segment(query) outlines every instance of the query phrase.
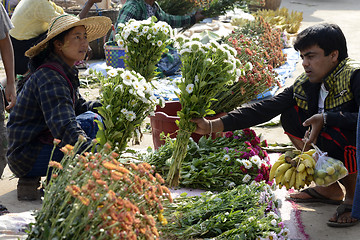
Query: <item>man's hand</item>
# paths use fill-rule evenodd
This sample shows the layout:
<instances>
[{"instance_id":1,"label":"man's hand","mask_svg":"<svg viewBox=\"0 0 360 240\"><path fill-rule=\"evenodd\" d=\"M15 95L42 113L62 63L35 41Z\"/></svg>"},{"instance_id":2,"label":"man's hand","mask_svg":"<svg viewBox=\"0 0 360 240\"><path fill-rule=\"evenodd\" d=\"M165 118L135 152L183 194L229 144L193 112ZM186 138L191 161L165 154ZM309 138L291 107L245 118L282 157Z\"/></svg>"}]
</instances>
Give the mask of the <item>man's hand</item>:
<instances>
[{"instance_id":1,"label":"man's hand","mask_svg":"<svg viewBox=\"0 0 360 240\"><path fill-rule=\"evenodd\" d=\"M324 123L323 115L321 114L316 114L304 121L303 126L311 126L311 131L308 130L305 135L303 141L306 142L306 141L309 143L316 143L317 139L318 136L323 127Z\"/></svg>"},{"instance_id":2,"label":"man's hand","mask_svg":"<svg viewBox=\"0 0 360 240\"><path fill-rule=\"evenodd\" d=\"M195 131L194 132L198 134L205 135L210 133L210 127L209 120L207 120L204 118L195 118L197 119L192 119L189 121L196 123L197 127Z\"/></svg>"}]
</instances>

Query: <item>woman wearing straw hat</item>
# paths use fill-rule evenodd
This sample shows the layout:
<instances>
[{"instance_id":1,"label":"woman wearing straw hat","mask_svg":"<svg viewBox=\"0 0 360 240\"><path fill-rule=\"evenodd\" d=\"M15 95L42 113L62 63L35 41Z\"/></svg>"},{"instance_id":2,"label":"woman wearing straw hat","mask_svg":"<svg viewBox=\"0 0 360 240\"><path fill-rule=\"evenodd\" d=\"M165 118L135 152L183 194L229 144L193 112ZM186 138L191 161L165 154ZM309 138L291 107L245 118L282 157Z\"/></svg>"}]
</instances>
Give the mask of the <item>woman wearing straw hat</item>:
<instances>
[{"instance_id":1,"label":"woman wearing straw hat","mask_svg":"<svg viewBox=\"0 0 360 240\"><path fill-rule=\"evenodd\" d=\"M19 179L17 190L19 200L34 200L38 198L38 190L41 175L45 177L53 145L54 138L61 139L61 143L56 148L51 160L58 161L62 160L62 152L58 149L66 144L74 145L80 135L86 138L85 148L89 146L92 139L96 137L97 126L94 120L102 120L98 115L90 111L101 103L95 102L86 102L79 93L78 89L79 85L78 72L73 63L84 58L90 41L103 37L109 30L111 26L111 20L106 17L93 17L81 19L72 15L62 15L53 19L49 27L46 38L35 46L31 48L25 53L30 59L29 63L31 74L20 87L16 105L11 112L7 126L9 136L8 163L11 170Z\"/></svg>"}]
</instances>

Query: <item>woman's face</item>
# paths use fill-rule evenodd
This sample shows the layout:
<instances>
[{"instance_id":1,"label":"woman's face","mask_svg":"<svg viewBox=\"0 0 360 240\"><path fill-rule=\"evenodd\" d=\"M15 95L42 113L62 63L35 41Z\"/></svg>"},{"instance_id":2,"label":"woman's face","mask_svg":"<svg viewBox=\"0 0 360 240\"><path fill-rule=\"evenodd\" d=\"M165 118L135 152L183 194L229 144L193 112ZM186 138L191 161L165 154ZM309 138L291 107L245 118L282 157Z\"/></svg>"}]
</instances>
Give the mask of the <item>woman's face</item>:
<instances>
[{"instance_id":1,"label":"woman's face","mask_svg":"<svg viewBox=\"0 0 360 240\"><path fill-rule=\"evenodd\" d=\"M55 50L58 55L70 66L72 66L78 61L84 60L88 49L88 43L86 30L84 26L78 26L76 27L75 27L66 34L63 42L59 41L54 42L56 46Z\"/></svg>"}]
</instances>

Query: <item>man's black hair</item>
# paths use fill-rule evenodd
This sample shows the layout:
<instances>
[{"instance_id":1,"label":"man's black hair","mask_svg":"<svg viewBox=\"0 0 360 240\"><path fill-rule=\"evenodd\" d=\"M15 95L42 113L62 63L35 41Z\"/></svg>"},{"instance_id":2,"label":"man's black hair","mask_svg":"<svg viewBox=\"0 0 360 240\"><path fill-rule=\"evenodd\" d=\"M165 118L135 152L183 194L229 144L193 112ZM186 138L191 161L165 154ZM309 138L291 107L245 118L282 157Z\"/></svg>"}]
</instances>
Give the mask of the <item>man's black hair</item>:
<instances>
[{"instance_id":1,"label":"man's black hair","mask_svg":"<svg viewBox=\"0 0 360 240\"><path fill-rule=\"evenodd\" d=\"M324 50L325 56L328 56L332 51L338 50L339 53L338 60L341 61L348 57L346 39L342 31L339 26L335 24L326 23L322 23L307 28L299 33L295 41L294 46L295 50L300 51L304 50L312 46L316 45L320 47L320 48Z\"/></svg>"}]
</instances>

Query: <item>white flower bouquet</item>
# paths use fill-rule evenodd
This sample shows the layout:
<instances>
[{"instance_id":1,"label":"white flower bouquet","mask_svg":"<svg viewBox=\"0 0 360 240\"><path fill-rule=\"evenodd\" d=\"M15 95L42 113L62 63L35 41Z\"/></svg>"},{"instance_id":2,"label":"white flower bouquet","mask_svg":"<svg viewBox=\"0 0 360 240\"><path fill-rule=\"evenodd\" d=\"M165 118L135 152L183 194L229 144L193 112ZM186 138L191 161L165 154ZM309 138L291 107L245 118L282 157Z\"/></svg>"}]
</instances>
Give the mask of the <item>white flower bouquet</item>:
<instances>
[{"instance_id":1,"label":"white flower bouquet","mask_svg":"<svg viewBox=\"0 0 360 240\"><path fill-rule=\"evenodd\" d=\"M157 20L155 16L146 20L141 21L137 21L133 19L129 20L126 24L119 24L118 29L119 34L114 35L117 42L118 46L125 48L125 56L124 60L127 69L133 70L141 74L147 81L151 81L157 74L155 65L160 61L161 55L167 51L166 47L172 43L173 29L165 22L160 21L156 22Z\"/></svg>"},{"instance_id":2,"label":"white flower bouquet","mask_svg":"<svg viewBox=\"0 0 360 240\"><path fill-rule=\"evenodd\" d=\"M97 135L97 139L102 147L107 141L111 144L116 144L120 151L125 150L128 141L133 135L135 130L143 121L148 115L154 114L154 110L157 104L163 105L164 101L160 98L156 98L153 93L152 87L140 74L133 71L125 70L120 68L116 69L112 68L107 73L107 77L105 78L101 75L99 75L101 86L101 100L102 106L97 109L100 115L104 118L104 127L99 122L100 128Z\"/></svg>"},{"instance_id":3,"label":"white flower bouquet","mask_svg":"<svg viewBox=\"0 0 360 240\"><path fill-rule=\"evenodd\" d=\"M181 104L182 108L178 113L180 120L177 124L179 129L176 140L174 152L172 156L172 162L167 179L169 186L178 186L179 182L180 170L181 163L186 155L187 145L191 134L195 129L196 125L190 119L204 117L215 113L211 108L212 102L217 100L214 98L217 94L225 89L225 85L230 84L238 78L241 74L241 65L239 60L235 58L237 52L228 45L221 45L214 41L207 44L203 44L196 39L191 40L185 40L179 37L177 40L180 46L180 55L182 55L182 80L178 85L180 92L178 97Z\"/></svg>"}]
</instances>

